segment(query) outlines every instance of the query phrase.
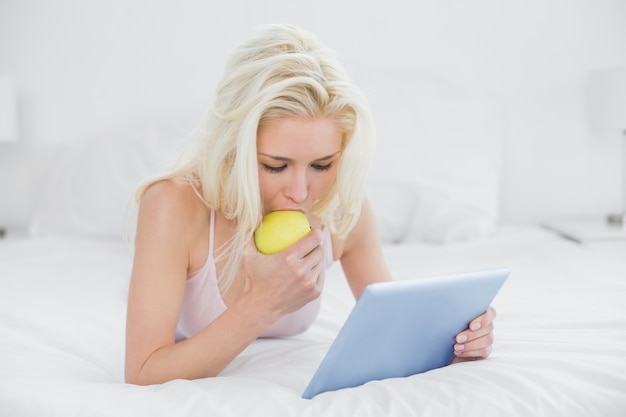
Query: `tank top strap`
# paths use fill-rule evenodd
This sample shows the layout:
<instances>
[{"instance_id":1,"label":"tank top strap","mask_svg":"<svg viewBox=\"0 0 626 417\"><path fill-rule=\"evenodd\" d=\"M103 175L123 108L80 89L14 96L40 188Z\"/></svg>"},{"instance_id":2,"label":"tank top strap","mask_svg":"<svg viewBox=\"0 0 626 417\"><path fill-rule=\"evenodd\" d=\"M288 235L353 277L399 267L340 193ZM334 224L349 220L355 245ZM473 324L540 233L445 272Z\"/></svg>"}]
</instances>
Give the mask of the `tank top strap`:
<instances>
[{"instance_id":1,"label":"tank top strap","mask_svg":"<svg viewBox=\"0 0 626 417\"><path fill-rule=\"evenodd\" d=\"M211 209L210 218L210 223L209 244L209 252L208 254L209 258L213 258L214 235L215 233L215 211Z\"/></svg>"}]
</instances>

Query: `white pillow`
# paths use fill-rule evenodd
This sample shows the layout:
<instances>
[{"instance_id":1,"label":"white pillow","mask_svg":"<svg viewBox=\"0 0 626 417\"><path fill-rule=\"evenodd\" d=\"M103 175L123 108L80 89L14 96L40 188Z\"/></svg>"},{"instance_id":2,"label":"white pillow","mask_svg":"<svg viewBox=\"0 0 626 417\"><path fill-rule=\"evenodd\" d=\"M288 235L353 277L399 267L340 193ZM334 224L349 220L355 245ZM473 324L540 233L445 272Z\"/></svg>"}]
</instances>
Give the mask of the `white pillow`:
<instances>
[{"instance_id":1,"label":"white pillow","mask_svg":"<svg viewBox=\"0 0 626 417\"><path fill-rule=\"evenodd\" d=\"M417 196L413 189L413 184L400 181L390 181L370 179L366 185L366 193L371 204L376 219L381 241L388 243L399 243L404 241L409 230L407 226L413 217L416 208Z\"/></svg>"},{"instance_id":2,"label":"white pillow","mask_svg":"<svg viewBox=\"0 0 626 417\"><path fill-rule=\"evenodd\" d=\"M492 102L483 96L469 93L450 81L439 77L408 70L393 70L356 66L351 68L354 81L365 89L371 103L377 128L378 146L367 188L368 195L378 222L381 239L385 242L421 241L446 243L483 237L494 231L498 217L500 154L500 127L491 107ZM34 235L59 234L75 234L114 237L123 237L135 188L140 180L158 171L176 154L187 131L180 125L150 126L115 133L72 144L56 166L43 193L29 226L29 232Z\"/></svg>"},{"instance_id":3,"label":"white pillow","mask_svg":"<svg viewBox=\"0 0 626 417\"><path fill-rule=\"evenodd\" d=\"M399 184L404 193L375 193L369 196L375 211L378 217L381 236L390 241L422 241L438 243L447 243L484 237L493 232L498 220L499 184L501 157L501 137L502 127L493 100L485 95L468 91L450 80L413 70L392 70L359 65L350 67L354 81L364 89L369 99L377 128L378 143L369 182L393 189L392 184Z\"/></svg>"},{"instance_id":4,"label":"white pillow","mask_svg":"<svg viewBox=\"0 0 626 417\"><path fill-rule=\"evenodd\" d=\"M70 144L55 166L39 201L28 228L30 235L86 235L103 237L122 238L126 232L127 221L134 207L133 194L140 180L159 171L176 155L184 137L184 130L172 127L147 126L109 134Z\"/></svg>"}]
</instances>

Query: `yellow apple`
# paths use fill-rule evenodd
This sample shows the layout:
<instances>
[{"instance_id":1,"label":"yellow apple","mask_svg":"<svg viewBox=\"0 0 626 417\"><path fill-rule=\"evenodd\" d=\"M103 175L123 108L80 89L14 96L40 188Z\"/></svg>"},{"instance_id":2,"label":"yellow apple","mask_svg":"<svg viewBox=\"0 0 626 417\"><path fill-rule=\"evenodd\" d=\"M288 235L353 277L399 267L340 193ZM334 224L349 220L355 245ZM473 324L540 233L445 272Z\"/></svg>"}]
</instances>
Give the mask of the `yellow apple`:
<instances>
[{"instance_id":1,"label":"yellow apple","mask_svg":"<svg viewBox=\"0 0 626 417\"><path fill-rule=\"evenodd\" d=\"M254 239L258 250L264 254L272 254L283 250L295 243L310 232L311 228L307 218L302 212L296 211L275 211L266 215L263 219L261 224L254 233Z\"/></svg>"}]
</instances>

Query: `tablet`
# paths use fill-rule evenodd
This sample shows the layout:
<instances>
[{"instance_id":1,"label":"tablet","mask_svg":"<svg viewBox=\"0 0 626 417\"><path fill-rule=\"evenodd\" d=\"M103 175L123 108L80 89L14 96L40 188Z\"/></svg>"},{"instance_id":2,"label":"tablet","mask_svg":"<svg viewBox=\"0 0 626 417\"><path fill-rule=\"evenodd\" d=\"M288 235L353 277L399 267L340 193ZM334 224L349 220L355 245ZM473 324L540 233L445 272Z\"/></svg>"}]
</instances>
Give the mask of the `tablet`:
<instances>
[{"instance_id":1,"label":"tablet","mask_svg":"<svg viewBox=\"0 0 626 417\"><path fill-rule=\"evenodd\" d=\"M448 365L454 356L455 335L468 328L470 321L485 312L509 275L509 269L496 269L435 277L375 283L366 287L338 334L301 397L309 399L323 392L358 386L372 380L409 376Z\"/></svg>"}]
</instances>

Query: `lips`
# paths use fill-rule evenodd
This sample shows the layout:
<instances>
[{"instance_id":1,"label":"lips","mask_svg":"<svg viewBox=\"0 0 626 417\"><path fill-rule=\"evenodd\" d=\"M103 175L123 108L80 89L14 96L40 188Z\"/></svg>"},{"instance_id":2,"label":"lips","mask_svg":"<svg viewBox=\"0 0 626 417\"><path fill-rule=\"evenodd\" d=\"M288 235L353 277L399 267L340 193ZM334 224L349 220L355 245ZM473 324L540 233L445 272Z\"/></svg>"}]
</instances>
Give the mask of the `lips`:
<instances>
[{"instance_id":1,"label":"lips","mask_svg":"<svg viewBox=\"0 0 626 417\"><path fill-rule=\"evenodd\" d=\"M281 211L298 211L302 213L306 214L306 212L304 209L298 208L287 208L284 207L276 209L270 211L270 212Z\"/></svg>"},{"instance_id":2,"label":"lips","mask_svg":"<svg viewBox=\"0 0 626 417\"><path fill-rule=\"evenodd\" d=\"M279 207L281 208L271 209L263 213L263 216L265 216L269 214L269 213L286 211L299 212L304 214L308 218L307 212L303 209L302 208L286 207Z\"/></svg>"}]
</instances>

